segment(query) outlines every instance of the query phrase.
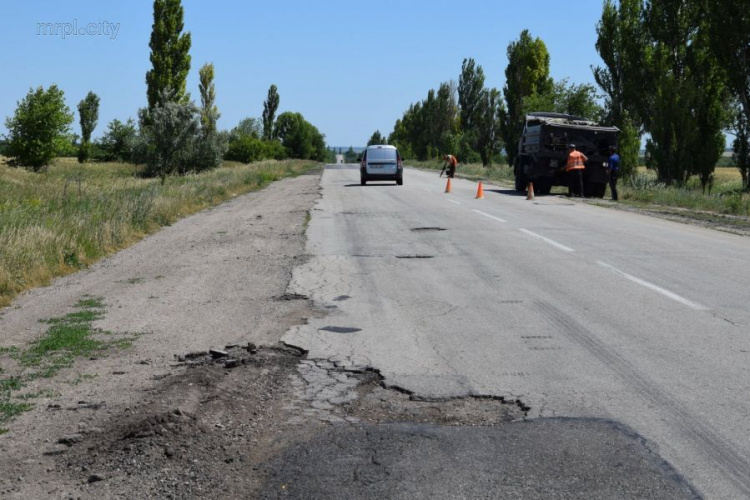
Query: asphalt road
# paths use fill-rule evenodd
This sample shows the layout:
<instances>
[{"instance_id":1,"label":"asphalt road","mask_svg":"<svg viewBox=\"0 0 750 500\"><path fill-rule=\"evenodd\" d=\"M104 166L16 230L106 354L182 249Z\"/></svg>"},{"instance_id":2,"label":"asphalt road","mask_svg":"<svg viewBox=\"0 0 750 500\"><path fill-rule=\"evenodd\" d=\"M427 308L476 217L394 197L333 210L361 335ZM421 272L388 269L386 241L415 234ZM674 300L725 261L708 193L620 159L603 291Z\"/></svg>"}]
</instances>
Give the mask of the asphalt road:
<instances>
[{"instance_id":1,"label":"asphalt road","mask_svg":"<svg viewBox=\"0 0 750 500\"><path fill-rule=\"evenodd\" d=\"M529 201L508 189L485 186L485 200L475 200L476 183L454 179L452 194L444 194L445 182L436 172L405 171L403 187L388 182L360 186L357 166L328 167L322 178L323 197L313 212L308 232L309 263L295 271L291 291L308 295L330 313L288 333L283 340L310 351L310 358L330 359L344 366L368 366L381 372L387 384L424 397L440 398L467 395L490 395L518 399L528 406L530 418L577 417L611 420L633 429L706 498L750 498L750 327L750 239L551 196Z\"/></svg>"}]
</instances>

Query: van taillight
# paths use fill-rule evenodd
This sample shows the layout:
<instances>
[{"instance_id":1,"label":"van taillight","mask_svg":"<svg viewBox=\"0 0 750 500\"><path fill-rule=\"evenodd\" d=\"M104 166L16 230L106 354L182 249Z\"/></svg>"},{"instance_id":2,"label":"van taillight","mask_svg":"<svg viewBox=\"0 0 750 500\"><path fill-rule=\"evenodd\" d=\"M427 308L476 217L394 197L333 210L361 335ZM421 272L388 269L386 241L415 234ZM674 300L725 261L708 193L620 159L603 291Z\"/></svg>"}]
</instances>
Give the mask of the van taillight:
<instances>
[{"instance_id":1,"label":"van taillight","mask_svg":"<svg viewBox=\"0 0 750 500\"><path fill-rule=\"evenodd\" d=\"M400 168L402 167L402 157L399 155L397 155L397 167Z\"/></svg>"}]
</instances>

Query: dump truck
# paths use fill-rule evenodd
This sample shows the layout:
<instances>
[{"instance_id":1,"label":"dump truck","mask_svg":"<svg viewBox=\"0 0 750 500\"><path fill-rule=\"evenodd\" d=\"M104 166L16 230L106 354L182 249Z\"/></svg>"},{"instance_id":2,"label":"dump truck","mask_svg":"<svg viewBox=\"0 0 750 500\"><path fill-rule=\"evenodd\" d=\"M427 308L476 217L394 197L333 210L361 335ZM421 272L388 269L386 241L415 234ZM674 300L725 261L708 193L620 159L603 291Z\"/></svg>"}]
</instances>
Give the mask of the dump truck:
<instances>
[{"instance_id":1,"label":"dump truck","mask_svg":"<svg viewBox=\"0 0 750 500\"><path fill-rule=\"evenodd\" d=\"M568 178L565 169L569 144L575 144L578 150L587 156L584 173L584 196L603 198L609 177L608 168L609 148L618 144L619 129L611 126L603 126L596 122L582 117L558 113L536 112L525 115L523 132L519 142L519 153L514 165L515 189L522 192L526 190L529 182L533 182L534 190L537 194L549 194L553 186L568 186Z\"/></svg>"}]
</instances>

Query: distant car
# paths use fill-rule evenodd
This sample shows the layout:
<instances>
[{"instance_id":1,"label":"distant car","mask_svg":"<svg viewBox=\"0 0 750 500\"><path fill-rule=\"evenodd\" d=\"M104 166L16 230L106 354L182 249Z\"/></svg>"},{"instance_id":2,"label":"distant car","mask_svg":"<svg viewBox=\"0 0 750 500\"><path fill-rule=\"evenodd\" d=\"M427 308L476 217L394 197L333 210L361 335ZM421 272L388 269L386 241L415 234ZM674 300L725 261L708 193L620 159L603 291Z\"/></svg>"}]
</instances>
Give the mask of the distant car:
<instances>
[{"instance_id":1,"label":"distant car","mask_svg":"<svg viewBox=\"0 0 750 500\"><path fill-rule=\"evenodd\" d=\"M395 180L397 185L403 185L403 173L402 158L395 146L387 145L373 145L366 148L363 152L360 167L361 181L361 185L365 185L368 181Z\"/></svg>"}]
</instances>

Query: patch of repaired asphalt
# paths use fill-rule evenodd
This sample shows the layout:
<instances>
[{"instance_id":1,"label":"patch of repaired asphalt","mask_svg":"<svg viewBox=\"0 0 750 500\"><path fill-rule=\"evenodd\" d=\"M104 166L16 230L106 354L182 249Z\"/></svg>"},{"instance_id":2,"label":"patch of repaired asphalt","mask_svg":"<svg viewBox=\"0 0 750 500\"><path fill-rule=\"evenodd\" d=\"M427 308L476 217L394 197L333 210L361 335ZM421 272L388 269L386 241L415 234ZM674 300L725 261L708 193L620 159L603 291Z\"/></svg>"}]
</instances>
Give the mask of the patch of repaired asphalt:
<instances>
[{"instance_id":1,"label":"patch of repaired asphalt","mask_svg":"<svg viewBox=\"0 0 750 500\"><path fill-rule=\"evenodd\" d=\"M481 498L568 499L700 498L699 494L653 451L641 437L611 421L578 419L542 419L487 427L454 427L408 424L334 426L307 442L288 449L273 461L270 468L272 476L261 493L261 498L352 499L431 499L436 498L469 499Z\"/></svg>"},{"instance_id":2,"label":"patch of repaired asphalt","mask_svg":"<svg viewBox=\"0 0 750 500\"><path fill-rule=\"evenodd\" d=\"M176 373L162 381L136 404L117 414L94 413L77 434L57 436L45 452L57 462L49 472L59 478L50 494L91 497L372 499L376 498L695 498L699 497L640 437L611 421L550 419L524 421L521 402L481 397L421 400L412 395L385 387L381 375L364 366L341 367L329 361L305 359L303 353L290 348L264 348L249 344L177 356Z\"/></svg>"}]
</instances>

